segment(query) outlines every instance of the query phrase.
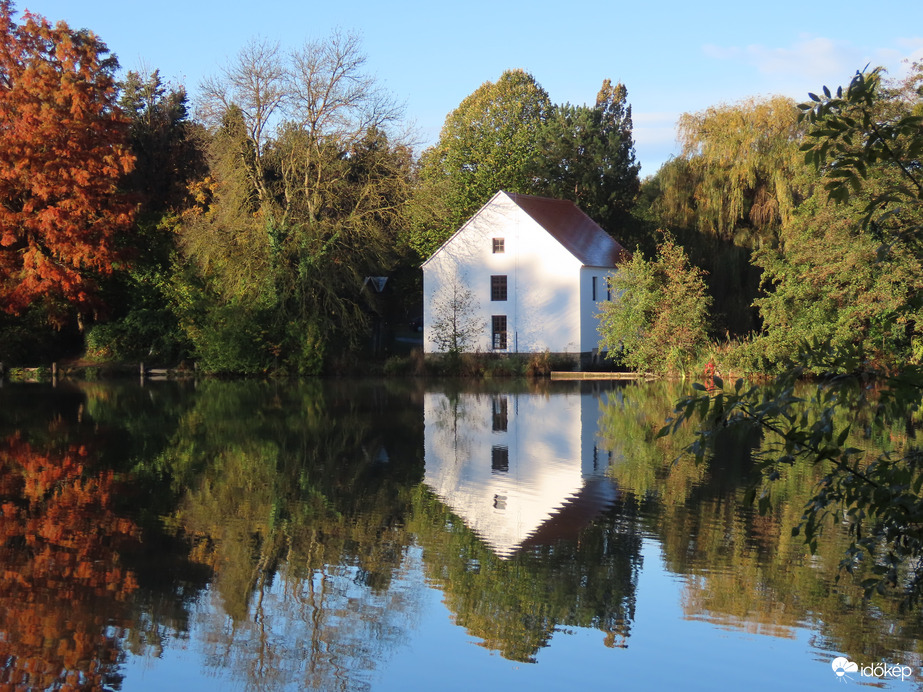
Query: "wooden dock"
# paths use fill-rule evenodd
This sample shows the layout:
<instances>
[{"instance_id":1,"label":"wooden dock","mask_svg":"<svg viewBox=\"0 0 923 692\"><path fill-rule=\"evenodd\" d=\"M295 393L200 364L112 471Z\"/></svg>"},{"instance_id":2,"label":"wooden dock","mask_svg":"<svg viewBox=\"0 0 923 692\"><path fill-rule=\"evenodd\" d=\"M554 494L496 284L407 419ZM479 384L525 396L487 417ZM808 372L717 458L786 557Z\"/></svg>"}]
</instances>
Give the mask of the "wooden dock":
<instances>
[{"instance_id":1,"label":"wooden dock","mask_svg":"<svg viewBox=\"0 0 923 692\"><path fill-rule=\"evenodd\" d=\"M552 371L550 375L552 380L599 380L622 381L648 381L658 379L654 375L647 373L619 372L600 372L578 371Z\"/></svg>"}]
</instances>

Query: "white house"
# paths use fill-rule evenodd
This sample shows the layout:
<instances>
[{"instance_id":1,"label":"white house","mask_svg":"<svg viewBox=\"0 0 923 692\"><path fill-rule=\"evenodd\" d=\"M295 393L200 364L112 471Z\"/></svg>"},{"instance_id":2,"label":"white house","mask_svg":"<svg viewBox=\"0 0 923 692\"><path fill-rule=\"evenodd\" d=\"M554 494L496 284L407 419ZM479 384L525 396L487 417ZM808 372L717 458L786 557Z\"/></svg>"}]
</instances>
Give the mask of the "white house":
<instances>
[{"instance_id":1,"label":"white house","mask_svg":"<svg viewBox=\"0 0 923 692\"><path fill-rule=\"evenodd\" d=\"M455 315L476 327L476 334L466 351L518 353L541 352L587 354L597 350L600 303L610 299L606 278L626 254L626 250L572 202L499 191L424 263L424 351L439 352L434 325L450 317L448 305L459 304L451 298L469 291L471 306L466 315Z\"/></svg>"},{"instance_id":2,"label":"white house","mask_svg":"<svg viewBox=\"0 0 923 692\"><path fill-rule=\"evenodd\" d=\"M543 544L560 537L575 537L588 523L618 500L618 489L606 473L611 461L609 452L600 446L599 423L603 399L593 392L570 386L552 393L460 393L451 398L441 391L424 394L424 420L425 484L501 558L507 558L531 544Z\"/></svg>"}]
</instances>

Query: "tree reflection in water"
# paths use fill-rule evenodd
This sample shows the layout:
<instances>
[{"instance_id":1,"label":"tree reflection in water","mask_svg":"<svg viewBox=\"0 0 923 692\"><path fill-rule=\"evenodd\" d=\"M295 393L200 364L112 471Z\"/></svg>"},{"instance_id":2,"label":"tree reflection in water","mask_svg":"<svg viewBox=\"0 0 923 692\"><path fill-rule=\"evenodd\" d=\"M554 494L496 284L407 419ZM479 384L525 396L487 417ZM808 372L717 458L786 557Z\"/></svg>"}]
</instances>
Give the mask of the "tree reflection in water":
<instances>
[{"instance_id":1,"label":"tree reflection in water","mask_svg":"<svg viewBox=\"0 0 923 692\"><path fill-rule=\"evenodd\" d=\"M404 405L404 396L377 388L346 392L314 382L291 387L275 387L252 383L209 383L202 387L194 407L182 419L167 458L179 488L186 488L168 522L192 543L192 557L213 569L212 597L198 618L208 660L257 689L273 689L297 684L299 688L323 690L367 689L376 667L410 630L423 586L404 577L412 564L412 538L406 528L409 486L419 472L419 414Z\"/></svg>"},{"instance_id":2,"label":"tree reflection in water","mask_svg":"<svg viewBox=\"0 0 923 692\"><path fill-rule=\"evenodd\" d=\"M686 577L682 603L686 617L773 636L794 637L798 627L817 628L816 644L831 651L845 651L857 659L896 661L919 668L920 656L912 651L923 638L923 622L918 612L902 612L898 598L864 599L860 573L855 578L837 570L849 537L841 527L828 525L813 556L792 531L824 470L805 463L795 464L780 481L764 482L754 470L753 459L763 442L758 438L743 439L730 435L719 441L714 456L701 466L681 449L692 440L692 430L682 430L675 436L655 438L664 418L664 401L675 401L681 393L681 383L656 383L644 386L627 386L607 401L601 426L604 439L615 451L611 473L622 489L630 492L641 506L644 528L658 538L668 570ZM888 445L901 445L907 431L897 429L886 439L868 439L858 424L847 443L876 456ZM768 497L768 511L760 515L751 501L755 484L755 497Z\"/></svg>"},{"instance_id":3,"label":"tree reflection in water","mask_svg":"<svg viewBox=\"0 0 923 692\"><path fill-rule=\"evenodd\" d=\"M537 651L548 644L554 632L567 627L584 627L602 630L606 646L626 646L635 609L635 590L641 563L641 537L634 522L626 520L624 507L617 506L605 517L584 528L577 537L531 546L506 559L499 557L431 492L420 486L415 494L413 529L422 544L427 576L446 593L445 604L455 614L455 622L483 641L483 645L514 661L534 662Z\"/></svg>"},{"instance_id":4,"label":"tree reflection in water","mask_svg":"<svg viewBox=\"0 0 923 692\"><path fill-rule=\"evenodd\" d=\"M117 683L120 652L130 620L126 602L137 589L136 574L123 563L122 551L133 549L138 537L138 525L113 510L113 497L118 491L118 481L113 471L96 469L94 453L81 443L34 446L17 433L0 442L0 612L0 658L4 663L1 682L13 689L97 689Z\"/></svg>"},{"instance_id":5,"label":"tree reflection in water","mask_svg":"<svg viewBox=\"0 0 923 692\"><path fill-rule=\"evenodd\" d=\"M504 542L501 555L464 515L478 494L455 494L453 505L424 482L431 461L424 458L424 400L440 387L420 384L206 382L193 388L87 384L79 390L0 388L0 665L0 687L78 689L118 687L131 654L155 659L168 647L196 649L211 672L253 689L303 688L325 690L368 689L382 666L404 643L421 638L417 622L427 588L439 588L453 621L491 650L513 661L534 661L559 631L592 628L605 646L629 648L645 613L636 611L642 540L657 541L668 571L682 576L684 617L781 637L809 625L819 646L868 661L893 660L916 667L921 619L883 598L868 605L851 579L833 580L844 537L832 527L811 557L790 533L816 478L814 469L798 466L769 488L769 512L759 516L745 501L756 440L726 439L715 458L701 467L677 456L684 437L654 439L666 411L679 392L667 382L583 392L567 427L558 413L538 421L550 430L524 436L551 449L573 449L554 463L578 459L583 472L554 477L587 480L586 469L600 461L619 488L606 510L567 535L532 534ZM515 438L529 396L555 398L558 390L550 385L495 385L445 391L445 406L433 408L442 443L460 442L443 455L453 463L480 463L473 478L487 488L516 473L526 446ZM866 448L901 443L902 430L885 440L863 440L859 429L852 444Z\"/></svg>"}]
</instances>

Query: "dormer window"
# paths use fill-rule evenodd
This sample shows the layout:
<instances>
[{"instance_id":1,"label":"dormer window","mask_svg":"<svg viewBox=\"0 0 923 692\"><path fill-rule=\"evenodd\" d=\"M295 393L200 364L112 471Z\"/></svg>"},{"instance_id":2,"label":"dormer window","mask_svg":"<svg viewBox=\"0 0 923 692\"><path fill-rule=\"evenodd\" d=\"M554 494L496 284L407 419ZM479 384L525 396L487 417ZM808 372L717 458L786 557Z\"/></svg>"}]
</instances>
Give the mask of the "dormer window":
<instances>
[{"instance_id":1,"label":"dormer window","mask_svg":"<svg viewBox=\"0 0 923 692\"><path fill-rule=\"evenodd\" d=\"M505 252L505 238L492 238L492 248L493 254L499 254Z\"/></svg>"}]
</instances>

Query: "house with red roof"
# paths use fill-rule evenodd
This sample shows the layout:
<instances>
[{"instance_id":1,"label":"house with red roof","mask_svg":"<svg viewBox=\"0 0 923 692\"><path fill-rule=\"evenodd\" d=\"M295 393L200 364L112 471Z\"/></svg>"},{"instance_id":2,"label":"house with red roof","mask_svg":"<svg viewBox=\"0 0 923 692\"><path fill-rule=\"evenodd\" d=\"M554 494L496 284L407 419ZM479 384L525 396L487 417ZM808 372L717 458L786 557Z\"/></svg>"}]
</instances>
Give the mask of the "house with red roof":
<instances>
[{"instance_id":1,"label":"house with red roof","mask_svg":"<svg viewBox=\"0 0 923 692\"><path fill-rule=\"evenodd\" d=\"M424 351L430 353L442 350L438 334L445 332L447 322L455 322L456 328L470 327L465 351L475 352L592 354L598 349L599 335L597 330L602 303L614 298L608 288L607 277L627 255L626 250L572 202L499 191L422 265L424 276Z\"/></svg>"}]
</instances>

